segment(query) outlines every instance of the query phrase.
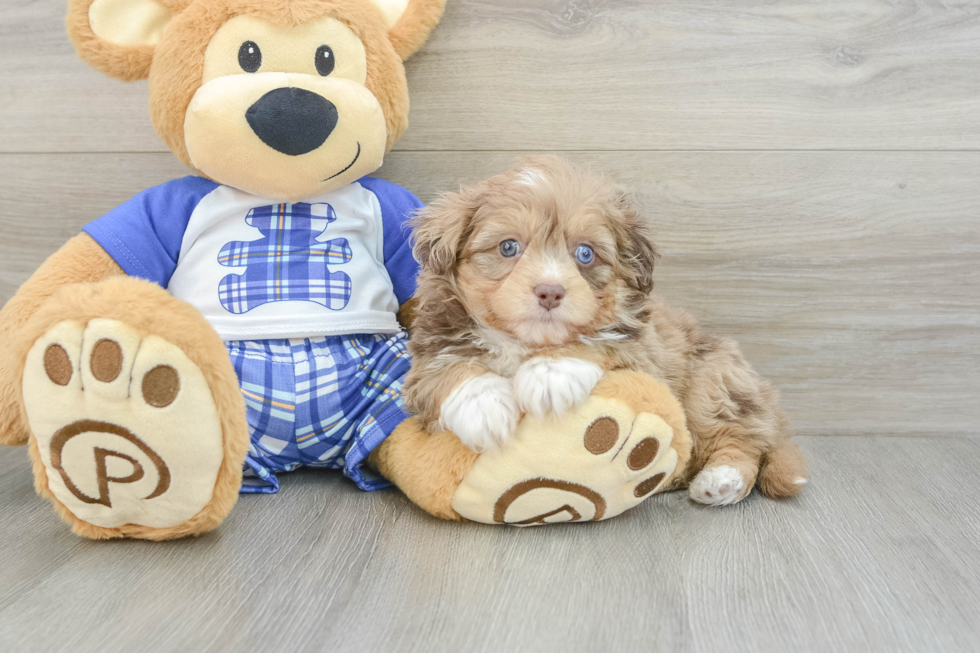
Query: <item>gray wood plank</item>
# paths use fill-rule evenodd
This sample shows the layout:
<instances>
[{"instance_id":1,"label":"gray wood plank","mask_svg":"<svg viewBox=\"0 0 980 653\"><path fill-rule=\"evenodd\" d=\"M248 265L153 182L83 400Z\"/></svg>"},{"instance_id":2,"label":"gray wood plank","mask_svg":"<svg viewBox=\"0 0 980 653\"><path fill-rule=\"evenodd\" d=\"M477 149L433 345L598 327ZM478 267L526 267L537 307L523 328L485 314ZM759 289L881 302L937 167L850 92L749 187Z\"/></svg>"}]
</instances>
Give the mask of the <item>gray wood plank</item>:
<instances>
[{"instance_id":1,"label":"gray wood plank","mask_svg":"<svg viewBox=\"0 0 980 653\"><path fill-rule=\"evenodd\" d=\"M976 465L980 444L968 438L811 438L801 439L814 471L806 491L795 500L774 503L755 494L735 508L713 509L693 504L681 493L655 497L630 513L604 523L520 529L442 523L426 516L395 491L364 494L334 473L299 472L286 476L280 495L243 497L220 531L196 539L169 543L89 542L73 537L43 500L31 495L31 480L23 450L0 450L0 648L4 650L141 651L196 650L569 651L626 650L661 651L974 651L980 614L980 477Z\"/></svg>"},{"instance_id":2,"label":"gray wood plank","mask_svg":"<svg viewBox=\"0 0 980 653\"><path fill-rule=\"evenodd\" d=\"M714 333L738 338L750 360L782 389L786 406L801 434L971 434L980 422L980 237L977 225L979 153L779 153L569 153L570 158L611 174L633 190L645 214L651 219L664 257L656 275L658 289L675 304L692 310ZM0 180L0 301L5 301L48 254L91 220L146 187L185 173L169 154L57 155L0 155L0 166L8 172ZM510 165L517 153L395 153L391 154L381 173L429 200L439 192L489 176Z\"/></svg>"},{"instance_id":3,"label":"gray wood plank","mask_svg":"<svg viewBox=\"0 0 980 653\"><path fill-rule=\"evenodd\" d=\"M980 93L980 4L969 2L851 0L847 2L730 0L587 0L573 3L548 0L450 0L445 19L426 48L408 64L413 104L410 129L398 147L407 150L586 149L973 149L980 147ZM103 78L77 60L63 32L63 1L37 0L33 2L7 1L0 9L0 152L162 151L147 117L145 83L128 85Z\"/></svg>"}]
</instances>

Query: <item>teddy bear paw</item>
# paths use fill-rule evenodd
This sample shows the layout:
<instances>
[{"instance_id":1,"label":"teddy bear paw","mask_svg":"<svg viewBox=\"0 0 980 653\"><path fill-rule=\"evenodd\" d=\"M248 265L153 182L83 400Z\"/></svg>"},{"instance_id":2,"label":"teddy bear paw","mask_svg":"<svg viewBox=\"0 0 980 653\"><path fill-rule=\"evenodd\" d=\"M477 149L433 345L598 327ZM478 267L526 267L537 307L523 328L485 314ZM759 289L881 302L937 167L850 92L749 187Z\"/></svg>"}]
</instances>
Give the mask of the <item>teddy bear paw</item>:
<instances>
[{"instance_id":1,"label":"teddy bear paw","mask_svg":"<svg viewBox=\"0 0 980 653\"><path fill-rule=\"evenodd\" d=\"M634 411L622 401L593 395L578 409L557 420L525 416L508 447L485 453L479 457L456 491L452 504L458 515L473 521L524 526L569 521L595 521L615 516L639 504L643 499L666 486L678 463L678 454L672 447L673 429L658 415Z\"/></svg>"},{"instance_id":2,"label":"teddy bear paw","mask_svg":"<svg viewBox=\"0 0 980 653\"><path fill-rule=\"evenodd\" d=\"M126 525L160 528L176 526L194 516L210 503L223 457L222 432L218 411L201 370L177 347L157 336L143 336L118 320L94 319L86 324L73 321L60 322L34 343L28 355L23 376L23 394L26 410L50 493L77 519L100 528L115 528Z\"/></svg>"}]
</instances>

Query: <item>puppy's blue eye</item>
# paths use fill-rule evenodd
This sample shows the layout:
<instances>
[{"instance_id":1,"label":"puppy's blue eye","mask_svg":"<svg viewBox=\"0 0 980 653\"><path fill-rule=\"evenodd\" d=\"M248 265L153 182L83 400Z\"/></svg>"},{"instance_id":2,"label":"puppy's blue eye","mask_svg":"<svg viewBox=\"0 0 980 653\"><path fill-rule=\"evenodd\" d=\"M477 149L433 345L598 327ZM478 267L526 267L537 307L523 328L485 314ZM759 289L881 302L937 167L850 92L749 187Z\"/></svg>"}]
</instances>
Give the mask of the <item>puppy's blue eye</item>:
<instances>
[{"instance_id":1,"label":"puppy's blue eye","mask_svg":"<svg viewBox=\"0 0 980 653\"><path fill-rule=\"evenodd\" d=\"M509 258L516 256L520 251L520 244L515 240L509 239L502 242L499 246L499 250L502 256Z\"/></svg>"},{"instance_id":2,"label":"puppy's blue eye","mask_svg":"<svg viewBox=\"0 0 980 653\"><path fill-rule=\"evenodd\" d=\"M594 251L590 246L582 244L578 246L576 253L576 257L579 262L586 265L591 263L594 259Z\"/></svg>"}]
</instances>

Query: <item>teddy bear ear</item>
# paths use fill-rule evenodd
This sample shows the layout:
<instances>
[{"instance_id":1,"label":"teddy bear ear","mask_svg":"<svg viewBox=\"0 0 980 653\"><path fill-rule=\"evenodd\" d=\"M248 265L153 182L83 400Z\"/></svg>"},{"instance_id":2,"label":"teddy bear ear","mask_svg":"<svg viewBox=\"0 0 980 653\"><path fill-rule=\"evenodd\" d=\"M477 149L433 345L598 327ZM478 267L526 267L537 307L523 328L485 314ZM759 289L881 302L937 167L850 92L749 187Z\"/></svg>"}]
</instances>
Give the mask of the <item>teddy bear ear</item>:
<instances>
[{"instance_id":1,"label":"teddy bear ear","mask_svg":"<svg viewBox=\"0 0 980 653\"><path fill-rule=\"evenodd\" d=\"M155 48L165 27L185 3L180 0L69 0L66 24L69 36L80 57L92 67L110 76L127 81L143 79L148 76Z\"/></svg>"},{"instance_id":2,"label":"teddy bear ear","mask_svg":"<svg viewBox=\"0 0 980 653\"><path fill-rule=\"evenodd\" d=\"M399 56L404 60L408 58L422 46L431 31L438 23L442 15L446 0L370 0L380 11L389 30L389 38Z\"/></svg>"}]
</instances>

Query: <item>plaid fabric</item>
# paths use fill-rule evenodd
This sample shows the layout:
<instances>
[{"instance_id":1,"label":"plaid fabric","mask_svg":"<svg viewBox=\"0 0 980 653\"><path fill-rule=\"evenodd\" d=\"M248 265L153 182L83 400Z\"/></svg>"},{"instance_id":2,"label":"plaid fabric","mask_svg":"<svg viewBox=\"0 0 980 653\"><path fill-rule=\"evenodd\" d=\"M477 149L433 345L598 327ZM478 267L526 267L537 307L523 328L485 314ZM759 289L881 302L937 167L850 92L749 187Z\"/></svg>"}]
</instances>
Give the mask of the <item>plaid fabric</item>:
<instances>
[{"instance_id":1,"label":"plaid fabric","mask_svg":"<svg viewBox=\"0 0 980 653\"><path fill-rule=\"evenodd\" d=\"M338 265L350 262L352 255L348 240L341 238L320 242L316 239L326 231L315 227L315 221L330 224L336 220L334 209L328 204L284 203L251 209L245 219L246 223L260 230L264 238L252 241L235 241L225 244L219 252L218 261L222 266L245 267L244 273L225 276L219 283L219 297L222 307L234 314L241 314L266 303L280 301L311 301L333 310L343 309L351 298L351 278L343 272L331 272L327 264Z\"/></svg>"},{"instance_id":2,"label":"plaid fabric","mask_svg":"<svg viewBox=\"0 0 980 653\"><path fill-rule=\"evenodd\" d=\"M301 466L341 469L365 491L387 487L389 483L362 465L367 455L383 441L406 416L402 408L401 385L410 365L406 334L400 333L393 336L371 334L282 340L234 341L226 343L246 402L251 441L241 493L274 493L280 488L276 472L291 471Z\"/></svg>"}]
</instances>

